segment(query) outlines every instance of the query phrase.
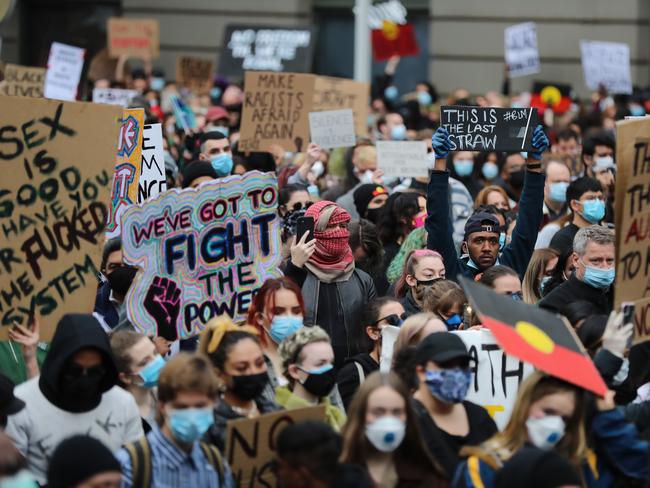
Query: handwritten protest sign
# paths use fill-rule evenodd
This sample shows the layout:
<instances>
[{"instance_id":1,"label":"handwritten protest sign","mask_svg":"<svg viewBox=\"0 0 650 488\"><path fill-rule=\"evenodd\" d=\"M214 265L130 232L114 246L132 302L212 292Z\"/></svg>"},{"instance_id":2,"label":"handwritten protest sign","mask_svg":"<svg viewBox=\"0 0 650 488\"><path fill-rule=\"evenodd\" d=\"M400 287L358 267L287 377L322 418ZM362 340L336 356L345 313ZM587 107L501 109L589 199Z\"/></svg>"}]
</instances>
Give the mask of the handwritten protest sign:
<instances>
[{"instance_id":1,"label":"handwritten protest sign","mask_svg":"<svg viewBox=\"0 0 650 488\"><path fill-rule=\"evenodd\" d=\"M43 68L23 66L12 64L6 64L4 72L4 77L3 94L11 96L21 96L37 98L43 97L43 92L46 69Z\"/></svg>"},{"instance_id":2,"label":"handwritten protest sign","mask_svg":"<svg viewBox=\"0 0 650 488\"><path fill-rule=\"evenodd\" d=\"M515 77L524 76L540 72L540 62L538 48L536 26L535 22L527 22L507 27L504 32L505 42L505 60L508 67L509 77Z\"/></svg>"},{"instance_id":3,"label":"handwritten protest sign","mask_svg":"<svg viewBox=\"0 0 650 488\"><path fill-rule=\"evenodd\" d=\"M159 24L158 20L152 19L118 18L113 17L108 20L107 28L109 56L115 58L124 55L145 59L151 59L158 58L160 50L159 31Z\"/></svg>"},{"instance_id":4,"label":"handwritten protest sign","mask_svg":"<svg viewBox=\"0 0 650 488\"><path fill-rule=\"evenodd\" d=\"M106 236L110 238L119 237L121 217L126 208L136 202L138 198L138 182L141 171L141 164L144 118L144 109L124 109L118 140L117 161L115 168L111 193L111 206L106 228Z\"/></svg>"},{"instance_id":5,"label":"handwritten protest sign","mask_svg":"<svg viewBox=\"0 0 650 488\"><path fill-rule=\"evenodd\" d=\"M219 58L219 74L228 77L241 78L246 70L257 70L281 72L308 72L311 68L315 40L314 29L310 27L244 26L239 25L228 25L225 31L223 46L223 50Z\"/></svg>"},{"instance_id":6,"label":"handwritten protest sign","mask_svg":"<svg viewBox=\"0 0 650 488\"><path fill-rule=\"evenodd\" d=\"M84 49L56 42L53 42L50 49L44 86L44 96L47 98L72 101L76 99L80 79L84 63L85 51Z\"/></svg>"},{"instance_id":7,"label":"handwritten protest sign","mask_svg":"<svg viewBox=\"0 0 650 488\"><path fill-rule=\"evenodd\" d=\"M167 190L167 183L165 171L162 126L161 124L152 124L143 126L141 171L138 184L138 204Z\"/></svg>"},{"instance_id":8,"label":"handwritten protest sign","mask_svg":"<svg viewBox=\"0 0 650 488\"><path fill-rule=\"evenodd\" d=\"M611 42L582 40L580 44L582 63L586 86L592 90L598 90L602 84L610 93L632 94L632 87L630 65L630 50L628 44Z\"/></svg>"},{"instance_id":9,"label":"handwritten protest sign","mask_svg":"<svg viewBox=\"0 0 650 488\"><path fill-rule=\"evenodd\" d=\"M428 177L427 158L427 150L426 143L422 141L377 141L377 160L379 169L383 169L385 178L396 177Z\"/></svg>"},{"instance_id":10,"label":"handwritten protest sign","mask_svg":"<svg viewBox=\"0 0 650 488\"><path fill-rule=\"evenodd\" d=\"M176 73L176 83L186 87L196 93L208 93L213 86L214 64L213 60L184 56L177 58Z\"/></svg>"},{"instance_id":11,"label":"handwritten protest sign","mask_svg":"<svg viewBox=\"0 0 650 488\"><path fill-rule=\"evenodd\" d=\"M306 149L309 139L309 115L313 99L315 76L306 74L261 72L246 72L244 89L245 93L242 113L241 132L239 146L241 151L266 151L273 144L278 144L286 150L300 152Z\"/></svg>"},{"instance_id":12,"label":"handwritten protest sign","mask_svg":"<svg viewBox=\"0 0 650 488\"><path fill-rule=\"evenodd\" d=\"M109 88L94 88L92 94L92 101L95 103L101 103L114 105L118 105L125 108L137 94L137 90L132 90Z\"/></svg>"},{"instance_id":13,"label":"handwritten protest sign","mask_svg":"<svg viewBox=\"0 0 650 488\"><path fill-rule=\"evenodd\" d=\"M285 410L275 413L263 415L254 419L243 419L228 421L226 439L226 458L232 470L234 484L235 488L244 487L248 488L277 486L277 480L271 464L276 455L277 438L284 428L294 423L306 421L325 421L325 406L319 406L290 410Z\"/></svg>"},{"instance_id":14,"label":"handwritten protest sign","mask_svg":"<svg viewBox=\"0 0 650 488\"><path fill-rule=\"evenodd\" d=\"M461 338L467 347L470 355L474 360L470 365L472 372L472 381L466 399L484 407L493 418L500 429L504 428L509 418L517 396L519 385L534 369L531 365L504 353L492 334L488 329L453 332Z\"/></svg>"},{"instance_id":15,"label":"handwritten protest sign","mask_svg":"<svg viewBox=\"0 0 650 488\"><path fill-rule=\"evenodd\" d=\"M92 310L97 287L98 262L101 251L112 172L115 162L115 147L121 110L115 107L16 97L0 97L0 135L0 159L5 177L0 178L0 313L1 317L0 338L4 339L14 320L25 325L34 313L41 315L41 340L49 340L59 319L67 312L88 312Z\"/></svg>"},{"instance_id":16,"label":"handwritten protest sign","mask_svg":"<svg viewBox=\"0 0 650 488\"><path fill-rule=\"evenodd\" d=\"M356 141L353 114L351 109L344 109L342 110L335 110L309 113L309 120L311 137L311 141L319 145L324 148L351 147L355 145Z\"/></svg>"},{"instance_id":17,"label":"handwritten protest sign","mask_svg":"<svg viewBox=\"0 0 650 488\"><path fill-rule=\"evenodd\" d=\"M367 122L369 110L370 88L370 84L347 79L321 76L315 78L313 106L311 110L315 112L329 110L345 109L349 108L353 110L355 125L355 131L357 135L362 136L367 135Z\"/></svg>"},{"instance_id":18,"label":"handwritten protest sign","mask_svg":"<svg viewBox=\"0 0 650 488\"><path fill-rule=\"evenodd\" d=\"M142 332L172 339L197 335L212 317L226 313L236 321L244 321L253 296L267 278L280 276L280 223L277 214L277 180L273 174L253 171L241 176L236 175L206 183L195 189L171 190L142 205L133 205L126 210L122 219L123 252L126 261L141 268L126 298L128 318Z\"/></svg>"},{"instance_id":19,"label":"handwritten protest sign","mask_svg":"<svg viewBox=\"0 0 650 488\"><path fill-rule=\"evenodd\" d=\"M441 126L449 131L453 151L459 150L478 151L526 151L533 150L531 142L534 129L537 124L537 115L535 109L528 109L456 106L442 106L441 111Z\"/></svg>"}]
</instances>

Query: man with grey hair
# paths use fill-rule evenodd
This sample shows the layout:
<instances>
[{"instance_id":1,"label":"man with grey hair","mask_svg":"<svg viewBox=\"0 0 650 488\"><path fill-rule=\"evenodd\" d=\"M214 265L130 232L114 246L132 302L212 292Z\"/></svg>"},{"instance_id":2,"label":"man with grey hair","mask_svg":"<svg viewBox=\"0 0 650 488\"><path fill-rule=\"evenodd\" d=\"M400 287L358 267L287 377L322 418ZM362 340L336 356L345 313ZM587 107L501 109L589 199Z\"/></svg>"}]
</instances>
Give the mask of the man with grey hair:
<instances>
[{"instance_id":1,"label":"man with grey hair","mask_svg":"<svg viewBox=\"0 0 650 488\"><path fill-rule=\"evenodd\" d=\"M581 228L576 234L573 243L574 252L571 258L576 269L569 279L556 288L539 303L540 307L556 312L562 312L568 304L577 301L588 301L593 305L596 313L609 314L613 307L613 284L615 276L615 236L613 230L597 225Z\"/></svg>"}]
</instances>

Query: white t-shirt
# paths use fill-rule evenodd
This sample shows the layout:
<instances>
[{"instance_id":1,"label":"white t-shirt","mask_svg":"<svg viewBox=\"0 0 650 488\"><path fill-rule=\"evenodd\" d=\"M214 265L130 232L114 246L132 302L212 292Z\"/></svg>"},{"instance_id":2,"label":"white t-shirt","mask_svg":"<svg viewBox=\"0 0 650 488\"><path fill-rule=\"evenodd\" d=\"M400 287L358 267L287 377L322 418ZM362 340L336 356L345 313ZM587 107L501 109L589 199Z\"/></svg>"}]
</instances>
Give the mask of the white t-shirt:
<instances>
[{"instance_id":1,"label":"white t-shirt","mask_svg":"<svg viewBox=\"0 0 650 488\"><path fill-rule=\"evenodd\" d=\"M41 391L36 377L16 387L14 391L15 396L24 401L26 405L19 413L9 416L6 433L27 459L29 469L40 484L46 483L46 473L49 460L58 444L66 438L79 434L89 435L103 443L114 453L123 445L141 438L144 434L137 405L132 395L116 385L104 394L100 403L96 408L88 412L74 413L62 410L48 401Z\"/></svg>"}]
</instances>

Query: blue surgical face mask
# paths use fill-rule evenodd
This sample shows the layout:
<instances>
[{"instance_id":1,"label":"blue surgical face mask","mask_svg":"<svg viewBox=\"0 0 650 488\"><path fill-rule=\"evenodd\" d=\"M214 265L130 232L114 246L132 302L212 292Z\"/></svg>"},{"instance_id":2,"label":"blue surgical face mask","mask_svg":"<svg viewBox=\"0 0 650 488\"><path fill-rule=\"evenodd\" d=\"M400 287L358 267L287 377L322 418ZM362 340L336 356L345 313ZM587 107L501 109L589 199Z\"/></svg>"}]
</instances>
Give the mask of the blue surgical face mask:
<instances>
[{"instance_id":1,"label":"blue surgical face mask","mask_svg":"<svg viewBox=\"0 0 650 488\"><path fill-rule=\"evenodd\" d=\"M394 85L390 85L392 86L389 86L385 89L384 94L385 98L390 101L393 101L397 99L399 94L397 87L394 86Z\"/></svg>"},{"instance_id":2,"label":"blue surgical face mask","mask_svg":"<svg viewBox=\"0 0 650 488\"><path fill-rule=\"evenodd\" d=\"M223 177L229 175L233 168L233 162L232 157L230 153L222 153L211 159L211 163L213 168L219 177Z\"/></svg>"},{"instance_id":3,"label":"blue surgical face mask","mask_svg":"<svg viewBox=\"0 0 650 488\"><path fill-rule=\"evenodd\" d=\"M269 331L269 335L274 342L278 344L290 336L303 327L303 317L299 316L290 316L286 315L280 316L276 315L271 322L271 326Z\"/></svg>"},{"instance_id":4,"label":"blue surgical face mask","mask_svg":"<svg viewBox=\"0 0 650 488\"><path fill-rule=\"evenodd\" d=\"M514 292L509 295L512 300L515 301L523 301L523 296L522 292Z\"/></svg>"},{"instance_id":5,"label":"blue surgical face mask","mask_svg":"<svg viewBox=\"0 0 650 488\"><path fill-rule=\"evenodd\" d=\"M219 87L213 87L210 91L210 96L212 100L217 100L221 96L222 92L221 88Z\"/></svg>"},{"instance_id":6,"label":"blue surgical face mask","mask_svg":"<svg viewBox=\"0 0 650 488\"><path fill-rule=\"evenodd\" d=\"M597 224L602 220L605 215L605 204L603 200L595 198L596 199L587 200L582 203L583 209L582 216L589 222L593 224Z\"/></svg>"},{"instance_id":7,"label":"blue surgical face mask","mask_svg":"<svg viewBox=\"0 0 650 488\"><path fill-rule=\"evenodd\" d=\"M142 386L146 388L152 388L157 386L158 381L160 373L166 363L164 359L161 355L159 355L144 367L138 374L144 382Z\"/></svg>"},{"instance_id":8,"label":"blue surgical face mask","mask_svg":"<svg viewBox=\"0 0 650 488\"><path fill-rule=\"evenodd\" d=\"M450 369L436 370L426 370L426 377L425 381L431 394L435 397L443 402L451 404L462 402L465 398L469 389L471 378L471 373L469 369L455 368Z\"/></svg>"},{"instance_id":9,"label":"blue surgical face mask","mask_svg":"<svg viewBox=\"0 0 650 488\"><path fill-rule=\"evenodd\" d=\"M427 106L431 105L432 101L432 97L428 91L420 91L417 93L417 97L419 105L423 106Z\"/></svg>"},{"instance_id":10,"label":"blue surgical face mask","mask_svg":"<svg viewBox=\"0 0 650 488\"><path fill-rule=\"evenodd\" d=\"M159 92L163 90L165 86L165 82L164 78L157 77L153 77L150 82L150 88L155 91Z\"/></svg>"},{"instance_id":11,"label":"blue surgical face mask","mask_svg":"<svg viewBox=\"0 0 650 488\"><path fill-rule=\"evenodd\" d=\"M584 263L582 263L585 267L585 271L583 281L587 284L598 289L606 289L610 287L614 281L615 277L615 267L604 269L601 268L588 266Z\"/></svg>"},{"instance_id":12,"label":"blue surgical face mask","mask_svg":"<svg viewBox=\"0 0 650 488\"><path fill-rule=\"evenodd\" d=\"M463 323L463 320L460 314L452 314L448 319L444 320L448 330L457 330L459 326Z\"/></svg>"},{"instance_id":13,"label":"blue surgical face mask","mask_svg":"<svg viewBox=\"0 0 650 488\"><path fill-rule=\"evenodd\" d=\"M630 108L630 112L632 116L644 116L646 112L645 111L644 107L643 107L639 105L631 105Z\"/></svg>"},{"instance_id":14,"label":"blue surgical face mask","mask_svg":"<svg viewBox=\"0 0 650 488\"><path fill-rule=\"evenodd\" d=\"M539 291L540 296L543 296L544 294L544 290L545 288L551 280L552 278L552 276L544 276L541 280L540 282Z\"/></svg>"},{"instance_id":15,"label":"blue surgical face mask","mask_svg":"<svg viewBox=\"0 0 650 488\"><path fill-rule=\"evenodd\" d=\"M552 201L559 203L564 203L566 200L566 191L569 185L568 183L564 182L557 182L550 185L550 194L549 196Z\"/></svg>"},{"instance_id":16,"label":"blue surgical face mask","mask_svg":"<svg viewBox=\"0 0 650 488\"><path fill-rule=\"evenodd\" d=\"M459 177L466 177L472 174L474 165L474 161L470 159L457 159L453 162L455 171Z\"/></svg>"},{"instance_id":17,"label":"blue surgical face mask","mask_svg":"<svg viewBox=\"0 0 650 488\"><path fill-rule=\"evenodd\" d=\"M499 171L498 167L495 163L491 162L487 162L485 163L484 163L481 170L483 175L486 180L491 180L497 177Z\"/></svg>"},{"instance_id":18,"label":"blue surgical face mask","mask_svg":"<svg viewBox=\"0 0 650 488\"><path fill-rule=\"evenodd\" d=\"M501 232L500 234L499 241L500 251L501 251L505 248L507 240L507 235L505 232Z\"/></svg>"},{"instance_id":19,"label":"blue surgical face mask","mask_svg":"<svg viewBox=\"0 0 650 488\"><path fill-rule=\"evenodd\" d=\"M174 438L184 443L192 443L201 438L214 422L213 408L188 408L186 409L171 410L168 414L171 432Z\"/></svg>"},{"instance_id":20,"label":"blue surgical face mask","mask_svg":"<svg viewBox=\"0 0 650 488\"><path fill-rule=\"evenodd\" d=\"M398 124L400 125L396 125L391 128L391 139L394 140L405 140L406 138L406 128L404 124Z\"/></svg>"}]
</instances>

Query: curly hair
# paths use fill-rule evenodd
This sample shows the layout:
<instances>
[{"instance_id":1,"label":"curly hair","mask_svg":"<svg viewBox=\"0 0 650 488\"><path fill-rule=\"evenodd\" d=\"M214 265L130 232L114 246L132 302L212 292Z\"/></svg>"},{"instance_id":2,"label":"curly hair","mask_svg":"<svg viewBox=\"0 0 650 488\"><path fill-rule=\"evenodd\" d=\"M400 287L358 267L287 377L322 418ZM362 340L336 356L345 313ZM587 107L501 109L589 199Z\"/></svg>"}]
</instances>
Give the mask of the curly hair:
<instances>
[{"instance_id":1,"label":"curly hair","mask_svg":"<svg viewBox=\"0 0 650 488\"><path fill-rule=\"evenodd\" d=\"M318 326L311 326L307 327L303 327L280 343L278 351L282 361L283 373L286 378L291 378L288 372L289 365L300 363L303 359L301 356L302 350L309 344L317 342L325 342L330 343L330 338L325 330Z\"/></svg>"}]
</instances>

